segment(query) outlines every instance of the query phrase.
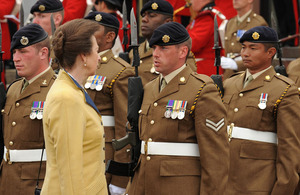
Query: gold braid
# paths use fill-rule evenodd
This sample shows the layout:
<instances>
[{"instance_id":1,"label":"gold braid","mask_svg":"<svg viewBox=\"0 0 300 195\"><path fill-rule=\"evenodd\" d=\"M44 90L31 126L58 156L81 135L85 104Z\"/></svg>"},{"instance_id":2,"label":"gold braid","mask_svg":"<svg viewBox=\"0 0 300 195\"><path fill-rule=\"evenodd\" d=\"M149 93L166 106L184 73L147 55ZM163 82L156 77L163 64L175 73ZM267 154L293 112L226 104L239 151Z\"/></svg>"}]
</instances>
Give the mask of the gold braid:
<instances>
[{"instance_id":1,"label":"gold braid","mask_svg":"<svg viewBox=\"0 0 300 195\"><path fill-rule=\"evenodd\" d=\"M125 66L114 78L107 87L108 87L110 91L110 95L113 99L113 89L112 88L114 84L120 75L126 68Z\"/></svg>"},{"instance_id":2,"label":"gold braid","mask_svg":"<svg viewBox=\"0 0 300 195\"><path fill-rule=\"evenodd\" d=\"M200 88L196 96L192 106L189 114L194 118L194 112L196 104L202 90L203 90L204 86L206 86L206 83L204 83Z\"/></svg>"},{"instance_id":3,"label":"gold braid","mask_svg":"<svg viewBox=\"0 0 300 195\"><path fill-rule=\"evenodd\" d=\"M291 86L292 85L288 85L285 90L282 94L278 100L276 100L276 102L274 106L274 110L273 115L274 113L274 118L276 118L277 114L278 107L285 95L286 95L287 91Z\"/></svg>"},{"instance_id":4,"label":"gold braid","mask_svg":"<svg viewBox=\"0 0 300 195\"><path fill-rule=\"evenodd\" d=\"M223 103L223 95L218 85L216 83L215 85L217 88L219 93L222 100Z\"/></svg>"}]
</instances>

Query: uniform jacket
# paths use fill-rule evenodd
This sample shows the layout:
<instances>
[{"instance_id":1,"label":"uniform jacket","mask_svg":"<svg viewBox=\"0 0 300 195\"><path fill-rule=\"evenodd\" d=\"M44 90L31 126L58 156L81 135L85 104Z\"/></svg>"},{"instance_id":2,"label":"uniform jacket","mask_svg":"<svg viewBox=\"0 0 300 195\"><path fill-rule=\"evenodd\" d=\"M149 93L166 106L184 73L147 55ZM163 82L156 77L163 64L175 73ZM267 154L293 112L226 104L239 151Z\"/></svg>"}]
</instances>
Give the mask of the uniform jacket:
<instances>
[{"instance_id":1,"label":"uniform jacket","mask_svg":"<svg viewBox=\"0 0 300 195\"><path fill-rule=\"evenodd\" d=\"M264 19L264 18L257 14L252 11L251 11L249 16L242 22L238 25L237 16L229 20L226 26L225 33L225 52L227 56L228 57L232 57L236 55L241 54L240 53L242 46L239 40L241 36L242 35L238 35L238 31L241 32L238 30L248 30L254 27L259 26L268 26L267 22ZM225 79L232 75L235 71L228 69L224 71L224 77ZM238 69L238 71L244 70L246 69L243 64L242 61L237 61Z\"/></svg>"},{"instance_id":2,"label":"uniform jacket","mask_svg":"<svg viewBox=\"0 0 300 195\"><path fill-rule=\"evenodd\" d=\"M159 74L159 73L155 71L153 63L153 57L152 55L153 51L151 47L148 51L146 48L146 41L144 41L144 42L140 44L139 49L140 61L140 65L138 69L139 71L139 76L141 77L143 85L147 84L147 83L156 78ZM188 58L186 63L190 66L193 71L195 71L197 70L196 65L194 54L191 52ZM129 57L132 64L133 58L133 54L132 50L129 54Z\"/></svg>"},{"instance_id":3,"label":"uniform jacket","mask_svg":"<svg viewBox=\"0 0 300 195\"><path fill-rule=\"evenodd\" d=\"M274 195L293 194L295 188L298 182L299 178L297 171L299 171L300 155L299 129L300 113L299 114L300 106L299 95L293 82L289 79L283 76L276 74L273 68L271 68L252 81L243 89L245 73L239 74L228 79L224 83L224 101L227 111L228 124L232 123L236 126L266 132L272 132L277 133L278 140L278 144L232 138L230 144L230 171L226 194L231 195L243 194L260 195ZM268 93L266 109L261 109L257 106L260 100L261 93Z\"/></svg>"},{"instance_id":4,"label":"uniform jacket","mask_svg":"<svg viewBox=\"0 0 300 195\"><path fill-rule=\"evenodd\" d=\"M130 152L126 152L126 148L119 151L115 151L112 147L112 139L120 139L126 135L126 131L125 127L127 120L127 112L128 90L128 78L134 75L134 70L130 67L128 63L118 57L114 57L112 52L111 50L101 55L101 62L98 69L96 71L96 75L105 76L106 80L102 90L98 91L89 89L87 90L93 101L94 101L102 116L115 116L115 126L104 126L105 134L106 135L105 142L106 140L105 149L105 157L106 161L111 159L120 162L130 162ZM128 177L113 176L107 173L107 183L110 184L111 183L115 185L120 187L125 188L128 182Z\"/></svg>"},{"instance_id":5,"label":"uniform jacket","mask_svg":"<svg viewBox=\"0 0 300 195\"><path fill-rule=\"evenodd\" d=\"M62 5L63 3L64 11L64 16L63 23L66 23L67 21L71 21L71 20L79 18L83 18L86 11L87 5L87 1L85 0L63 0Z\"/></svg>"},{"instance_id":6,"label":"uniform jacket","mask_svg":"<svg viewBox=\"0 0 300 195\"><path fill-rule=\"evenodd\" d=\"M216 67L214 66L215 56L215 50L212 49L214 45L214 18L215 14L209 10L205 10L198 13L195 19L187 26L187 30L192 40L192 47L191 51L194 53L197 63L197 72L203 74L210 76L213 74L216 74ZM221 21L218 16L218 23L220 26ZM221 55L225 55L223 49L221 51ZM220 67L220 73L223 73L223 71ZM214 9L219 10L216 6Z\"/></svg>"},{"instance_id":7,"label":"uniform jacket","mask_svg":"<svg viewBox=\"0 0 300 195\"><path fill-rule=\"evenodd\" d=\"M211 79L204 75L199 75L193 71L187 66L176 76L171 80L163 90L159 94L159 77L144 86L144 96L139 118L139 123L140 139L146 141L151 138L153 142L168 142L191 143L198 143L200 153L200 157L152 155L151 156L141 155L139 161L133 180L129 188L129 195L137 194L152 195L161 195L170 194L175 195L184 194L195 195L203 194L218 195L223 194L227 180L229 165L229 149L226 128L226 112L218 91ZM188 101L186 109L185 116L182 120L163 117L169 100L184 100ZM219 130L214 130L206 125L208 120L217 123L224 120L224 123L218 124ZM188 113L194 108L194 117ZM200 95L196 98L197 94L203 86ZM196 101L196 105L194 107L194 101Z\"/></svg>"},{"instance_id":8,"label":"uniform jacket","mask_svg":"<svg viewBox=\"0 0 300 195\"><path fill-rule=\"evenodd\" d=\"M300 78L299 80L300 74L300 58L299 58L295 60L290 63L287 68L287 73L289 78L293 80L296 84L296 85L299 89L300 85Z\"/></svg>"},{"instance_id":9,"label":"uniform jacket","mask_svg":"<svg viewBox=\"0 0 300 195\"><path fill-rule=\"evenodd\" d=\"M25 79L21 79L13 83L10 87L7 93L7 98L5 106L2 111L4 127L4 143L7 149L19 150L26 149L42 149L44 140L43 131L42 120L34 119L33 120L29 118L32 106L34 101L45 101L47 93L54 82L55 78L53 70L50 69L25 88L24 93L20 93ZM1 168L0 187L0 194L33 194L36 184L40 162L13 162L11 165L3 160ZM44 162L41 170L40 179L43 180L45 172L45 162ZM40 184L42 184L41 180Z\"/></svg>"},{"instance_id":10,"label":"uniform jacket","mask_svg":"<svg viewBox=\"0 0 300 195\"><path fill-rule=\"evenodd\" d=\"M48 93L45 106L43 121L45 141L47 156L47 167L45 179L41 194L45 195L76 194L80 195L87 194L96 194L103 195L107 194L105 175L104 148L104 131L101 118L98 112L92 107L84 93L65 71L61 70L57 79Z\"/></svg>"}]
</instances>

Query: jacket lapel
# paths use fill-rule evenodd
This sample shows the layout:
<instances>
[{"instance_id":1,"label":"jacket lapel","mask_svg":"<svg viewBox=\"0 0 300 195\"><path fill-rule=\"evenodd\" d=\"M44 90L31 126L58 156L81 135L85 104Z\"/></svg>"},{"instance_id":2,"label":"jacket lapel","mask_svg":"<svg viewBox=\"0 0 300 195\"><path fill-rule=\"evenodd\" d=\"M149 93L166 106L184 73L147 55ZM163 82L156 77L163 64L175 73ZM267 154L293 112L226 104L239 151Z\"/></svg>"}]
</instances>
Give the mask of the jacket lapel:
<instances>
[{"instance_id":1,"label":"jacket lapel","mask_svg":"<svg viewBox=\"0 0 300 195\"><path fill-rule=\"evenodd\" d=\"M275 72L273 68L271 66L271 68L263 73L255 79L248 84L243 90L242 88L242 92L244 92L256 89L261 87L264 86L265 82L270 82L274 76L275 74Z\"/></svg>"}]
</instances>

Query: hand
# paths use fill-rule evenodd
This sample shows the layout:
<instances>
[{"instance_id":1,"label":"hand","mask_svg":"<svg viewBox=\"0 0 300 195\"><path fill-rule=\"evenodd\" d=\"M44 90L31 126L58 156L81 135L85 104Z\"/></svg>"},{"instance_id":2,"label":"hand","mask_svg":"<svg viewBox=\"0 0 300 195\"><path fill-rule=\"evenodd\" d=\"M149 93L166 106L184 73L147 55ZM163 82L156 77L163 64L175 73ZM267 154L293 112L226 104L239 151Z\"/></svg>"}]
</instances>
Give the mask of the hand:
<instances>
[{"instance_id":1,"label":"hand","mask_svg":"<svg viewBox=\"0 0 300 195\"><path fill-rule=\"evenodd\" d=\"M233 59L222 56L221 59L221 66L223 69L227 69L238 70L238 68L237 63Z\"/></svg>"},{"instance_id":2,"label":"hand","mask_svg":"<svg viewBox=\"0 0 300 195\"><path fill-rule=\"evenodd\" d=\"M112 184L109 184L109 191L111 195L123 195L125 193L126 189L124 188L119 187Z\"/></svg>"}]
</instances>

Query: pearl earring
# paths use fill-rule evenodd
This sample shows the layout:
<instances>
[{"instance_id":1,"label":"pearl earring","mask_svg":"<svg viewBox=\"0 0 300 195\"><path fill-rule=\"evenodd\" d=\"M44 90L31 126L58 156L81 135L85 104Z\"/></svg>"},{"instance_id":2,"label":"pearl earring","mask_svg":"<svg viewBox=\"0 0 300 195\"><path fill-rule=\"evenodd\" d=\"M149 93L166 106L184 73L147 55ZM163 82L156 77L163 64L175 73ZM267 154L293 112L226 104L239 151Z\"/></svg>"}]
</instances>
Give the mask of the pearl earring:
<instances>
[{"instance_id":1,"label":"pearl earring","mask_svg":"<svg viewBox=\"0 0 300 195\"><path fill-rule=\"evenodd\" d=\"M84 64L85 68L87 65L85 62Z\"/></svg>"}]
</instances>

